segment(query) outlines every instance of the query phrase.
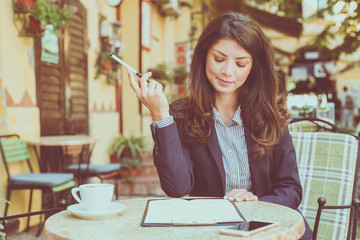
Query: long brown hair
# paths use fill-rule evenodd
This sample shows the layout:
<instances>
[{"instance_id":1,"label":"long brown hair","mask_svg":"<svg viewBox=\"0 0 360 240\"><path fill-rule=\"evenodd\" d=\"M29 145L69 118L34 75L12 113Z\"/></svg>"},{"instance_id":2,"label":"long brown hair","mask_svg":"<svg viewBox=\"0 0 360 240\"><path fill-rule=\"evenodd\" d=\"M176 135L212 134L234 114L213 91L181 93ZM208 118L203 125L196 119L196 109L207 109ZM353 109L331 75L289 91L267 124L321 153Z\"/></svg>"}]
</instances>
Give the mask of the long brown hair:
<instances>
[{"instance_id":1,"label":"long brown hair","mask_svg":"<svg viewBox=\"0 0 360 240\"><path fill-rule=\"evenodd\" d=\"M189 79L188 96L175 102L171 105L172 113L176 121L179 126L181 139L188 143L201 142L205 142L210 135L211 131L212 113L212 108L215 104L215 98L214 89L207 78L205 69L207 54L211 46L219 40L224 39L234 40L246 50L253 57L253 65L250 73L246 81L238 90L238 96L241 109L241 117L245 127L250 129L255 144L248 152L256 158L261 157L264 153L281 139L288 117L285 101L285 96L278 96L278 81L275 69L274 52L269 39L265 35L257 23L248 17L238 13L230 12L219 16L209 23L201 35L195 48L191 68Z\"/></svg>"}]
</instances>

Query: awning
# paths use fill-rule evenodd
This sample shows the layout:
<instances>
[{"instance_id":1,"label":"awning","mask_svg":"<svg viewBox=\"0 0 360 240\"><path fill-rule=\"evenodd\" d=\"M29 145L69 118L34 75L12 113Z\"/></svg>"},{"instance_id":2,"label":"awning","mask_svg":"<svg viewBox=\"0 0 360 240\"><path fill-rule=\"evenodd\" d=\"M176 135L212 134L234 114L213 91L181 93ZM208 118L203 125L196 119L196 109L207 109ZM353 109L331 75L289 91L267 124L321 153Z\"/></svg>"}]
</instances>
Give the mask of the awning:
<instances>
[{"instance_id":1,"label":"awning","mask_svg":"<svg viewBox=\"0 0 360 240\"><path fill-rule=\"evenodd\" d=\"M291 18L279 16L250 6L246 4L244 0L214 0L212 2L217 12L221 12L232 11L241 12L248 15L260 24L264 26L297 38L301 35L303 28L302 23L299 22Z\"/></svg>"}]
</instances>

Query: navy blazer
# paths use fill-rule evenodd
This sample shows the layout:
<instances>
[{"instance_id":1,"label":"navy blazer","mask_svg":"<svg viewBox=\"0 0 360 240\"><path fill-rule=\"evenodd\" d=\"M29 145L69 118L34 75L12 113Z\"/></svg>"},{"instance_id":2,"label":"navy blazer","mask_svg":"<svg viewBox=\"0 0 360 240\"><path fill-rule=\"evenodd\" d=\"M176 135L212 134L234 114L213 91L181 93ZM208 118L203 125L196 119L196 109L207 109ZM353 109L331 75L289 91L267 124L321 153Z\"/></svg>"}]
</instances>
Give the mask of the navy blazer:
<instances>
[{"instance_id":1,"label":"navy blazer","mask_svg":"<svg viewBox=\"0 0 360 240\"><path fill-rule=\"evenodd\" d=\"M155 142L154 151L154 163L157 168L162 188L168 196L179 197L189 194L191 196L210 196L223 197L225 194L225 173L222 158L221 150L219 145L215 128L213 122L211 134L206 143L186 144L181 141L179 135L176 122L169 126L162 128L157 128L153 133L153 137ZM295 209L299 206L302 196L302 189L299 178L295 152L290 134L287 128L285 129L283 139L270 150L260 159L254 159L249 156L249 162L252 184L252 193L258 196L259 200L280 204ZM245 127L245 136L248 149L254 144L250 131Z\"/></svg>"},{"instance_id":2,"label":"navy blazer","mask_svg":"<svg viewBox=\"0 0 360 240\"><path fill-rule=\"evenodd\" d=\"M185 144L180 138L176 122L166 127L156 128L153 132L153 138L155 142L153 155L154 159L154 163L157 169L162 189L169 197L181 197L188 194L191 196L204 196L223 197L225 194L225 172L222 159L222 154L218 141L214 123L212 122L212 130L207 142L205 143ZM302 188L300 182L298 171L295 150L287 127L280 142L271 149L267 151L261 159L254 159L249 156L249 166L251 175L252 187L251 192L258 196L259 200L283 205L295 209L300 205L302 197ZM245 125L245 136L248 150L254 143L250 131ZM306 230L305 236L301 239L311 239L311 231L305 220Z\"/></svg>"}]
</instances>

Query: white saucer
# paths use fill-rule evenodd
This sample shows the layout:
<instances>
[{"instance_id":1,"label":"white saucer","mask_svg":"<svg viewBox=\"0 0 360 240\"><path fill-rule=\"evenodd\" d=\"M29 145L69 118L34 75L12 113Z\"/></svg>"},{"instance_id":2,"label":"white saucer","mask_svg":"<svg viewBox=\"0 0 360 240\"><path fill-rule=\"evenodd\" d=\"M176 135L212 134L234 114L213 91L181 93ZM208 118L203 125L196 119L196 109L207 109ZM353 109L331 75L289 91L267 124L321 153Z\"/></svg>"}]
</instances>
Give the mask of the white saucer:
<instances>
[{"instance_id":1,"label":"white saucer","mask_svg":"<svg viewBox=\"0 0 360 240\"><path fill-rule=\"evenodd\" d=\"M114 216L122 212L126 207L125 205L120 203L112 202L108 210L102 211L88 211L85 209L79 204L74 204L67 207L67 211L68 210L73 214L81 218L92 219L103 219L105 218Z\"/></svg>"}]
</instances>

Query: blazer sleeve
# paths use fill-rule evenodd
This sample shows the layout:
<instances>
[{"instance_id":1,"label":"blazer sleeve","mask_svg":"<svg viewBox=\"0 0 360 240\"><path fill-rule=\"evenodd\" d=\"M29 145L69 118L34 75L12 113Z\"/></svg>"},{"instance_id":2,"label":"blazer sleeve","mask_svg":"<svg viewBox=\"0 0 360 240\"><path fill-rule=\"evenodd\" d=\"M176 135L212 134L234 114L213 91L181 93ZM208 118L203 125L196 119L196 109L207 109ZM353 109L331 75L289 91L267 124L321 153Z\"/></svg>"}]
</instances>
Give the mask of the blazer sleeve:
<instances>
[{"instance_id":1,"label":"blazer sleeve","mask_svg":"<svg viewBox=\"0 0 360 240\"><path fill-rule=\"evenodd\" d=\"M193 163L191 160L191 156L189 147L181 141L176 123L175 122L168 126L160 128L156 127L152 130L153 138L155 143L153 152L154 162L157 169L161 185L162 188L167 195L171 197L181 197L190 193L194 185L193 168Z\"/></svg>"},{"instance_id":2,"label":"blazer sleeve","mask_svg":"<svg viewBox=\"0 0 360 240\"><path fill-rule=\"evenodd\" d=\"M298 207L301 202L302 198L302 189L300 181L298 172L296 156L294 147L292 142L292 138L289 132L288 128L286 128L282 140L273 148L272 155L273 153L271 167L269 178L270 176L271 191L258 199L264 201L280 204L295 209Z\"/></svg>"}]
</instances>

